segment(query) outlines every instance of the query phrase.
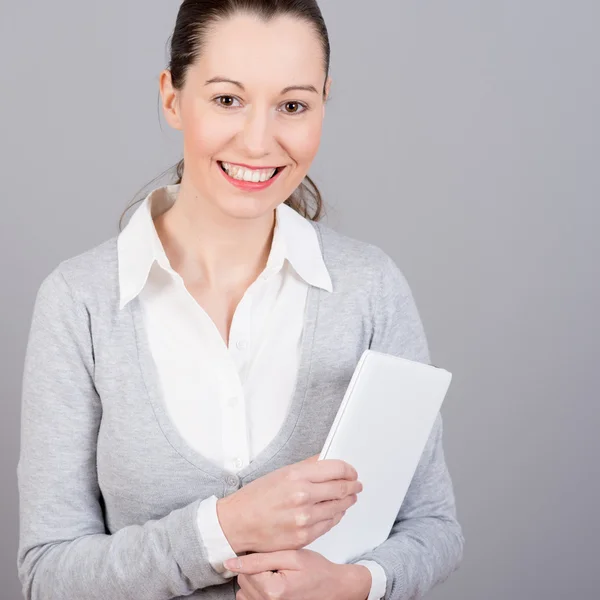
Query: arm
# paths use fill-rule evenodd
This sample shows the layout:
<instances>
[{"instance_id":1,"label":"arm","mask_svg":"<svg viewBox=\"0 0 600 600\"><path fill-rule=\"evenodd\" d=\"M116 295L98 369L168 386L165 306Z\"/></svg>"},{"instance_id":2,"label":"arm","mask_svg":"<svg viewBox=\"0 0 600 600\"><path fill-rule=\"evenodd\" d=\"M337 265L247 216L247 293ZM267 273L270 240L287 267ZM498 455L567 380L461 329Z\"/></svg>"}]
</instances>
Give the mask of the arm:
<instances>
[{"instance_id":1,"label":"arm","mask_svg":"<svg viewBox=\"0 0 600 600\"><path fill-rule=\"evenodd\" d=\"M360 600L380 600L384 597L387 585L387 578L385 572L379 563L371 560L359 560L359 561L346 566L357 566L361 565L366 567L367 571L362 573L364 580L368 582L368 593Z\"/></svg>"},{"instance_id":2,"label":"arm","mask_svg":"<svg viewBox=\"0 0 600 600\"><path fill-rule=\"evenodd\" d=\"M442 418L439 412L404 501L387 540L376 548L354 559L352 563L369 560L379 563L385 571L387 581L384 600L413 600L420 598L437 584L446 580L459 565L462 559L464 540L461 527L457 520L452 482L445 461L442 440ZM379 289L374 311L373 335L370 348L430 364L428 346L421 321L407 281L392 260L386 255L375 289Z\"/></svg>"},{"instance_id":3,"label":"arm","mask_svg":"<svg viewBox=\"0 0 600 600\"><path fill-rule=\"evenodd\" d=\"M206 548L209 560L214 569L224 577L233 578L236 574L226 569L223 563L227 560L234 558L238 556L230 544L223 530L219 519L217 505L217 496L212 496L201 502L197 516L199 529Z\"/></svg>"},{"instance_id":4,"label":"arm","mask_svg":"<svg viewBox=\"0 0 600 600\"><path fill-rule=\"evenodd\" d=\"M177 508L162 518L124 527L109 536L105 530L96 471L96 444L103 406L93 383L94 359L88 312L83 304L75 299L58 266L42 283L36 297L26 353L23 377L20 455L17 470L20 505L20 533L17 564L25 598L30 600L161 600L190 594L196 589L227 582L210 564L197 524L197 513L202 500Z\"/></svg>"}]
</instances>

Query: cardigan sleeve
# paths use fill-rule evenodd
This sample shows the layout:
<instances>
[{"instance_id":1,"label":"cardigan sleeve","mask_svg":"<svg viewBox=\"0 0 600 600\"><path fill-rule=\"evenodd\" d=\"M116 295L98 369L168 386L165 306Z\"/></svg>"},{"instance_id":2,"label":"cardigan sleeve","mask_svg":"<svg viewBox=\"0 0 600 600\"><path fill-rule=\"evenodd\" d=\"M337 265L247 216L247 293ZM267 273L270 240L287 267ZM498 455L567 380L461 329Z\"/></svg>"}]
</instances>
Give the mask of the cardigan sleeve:
<instances>
[{"instance_id":1,"label":"cardigan sleeve","mask_svg":"<svg viewBox=\"0 0 600 600\"><path fill-rule=\"evenodd\" d=\"M45 278L37 292L26 350L22 386L21 445L17 469L20 529L17 565L24 596L28 600L162 600L191 594L194 590L230 581L213 569L207 557L197 525L197 512L202 498L178 508L161 518L125 527L109 535L105 528L96 471L97 437L102 414L102 405L94 383L94 359L88 311L83 303L76 301L59 266Z\"/></svg>"},{"instance_id":2,"label":"cardigan sleeve","mask_svg":"<svg viewBox=\"0 0 600 600\"><path fill-rule=\"evenodd\" d=\"M384 568L387 580L385 600L415 600L422 597L436 585L444 581L458 568L463 556L464 538L457 517L453 487L445 461L442 440L442 417L439 411L406 496L387 540L374 549L355 558L352 563L362 560L374 560ZM374 304L373 331L370 347L375 350L430 364L428 345L420 317L407 281L402 273L390 257L384 254L383 265L374 288L377 294Z\"/></svg>"}]
</instances>

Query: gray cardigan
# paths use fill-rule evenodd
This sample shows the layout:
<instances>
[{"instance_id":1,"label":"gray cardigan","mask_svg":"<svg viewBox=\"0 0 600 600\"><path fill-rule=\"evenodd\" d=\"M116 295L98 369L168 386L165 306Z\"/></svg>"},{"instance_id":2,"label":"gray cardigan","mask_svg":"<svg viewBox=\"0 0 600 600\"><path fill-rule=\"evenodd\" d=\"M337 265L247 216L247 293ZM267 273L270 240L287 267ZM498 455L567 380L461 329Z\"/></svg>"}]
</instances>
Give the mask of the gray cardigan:
<instances>
[{"instance_id":1,"label":"gray cardigan","mask_svg":"<svg viewBox=\"0 0 600 600\"><path fill-rule=\"evenodd\" d=\"M17 569L27 600L164 600L186 597L208 600L236 600L237 578L225 578L210 566L195 520L199 502L213 494L221 498L273 470L320 452L360 354L368 347L429 364L429 352L424 330L406 279L390 257L376 246L341 235L323 224L314 224L332 281L333 293L309 287L300 366L290 410L274 440L247 466L235 476L189 448L169 418L159 395L159 388L137 298L120 311L118 304L117 236L60 264L42 281L36 297L25 360L22 393L21 448L17 471L20 499L20 531ZM414 600L448 577L461 563L464 540L456 515L455 498L442 447L442 418L439 414L406 497L389 538L377 548L353 560L376 560L388 576L385 600Z\"/></svg>"}]
</instances>

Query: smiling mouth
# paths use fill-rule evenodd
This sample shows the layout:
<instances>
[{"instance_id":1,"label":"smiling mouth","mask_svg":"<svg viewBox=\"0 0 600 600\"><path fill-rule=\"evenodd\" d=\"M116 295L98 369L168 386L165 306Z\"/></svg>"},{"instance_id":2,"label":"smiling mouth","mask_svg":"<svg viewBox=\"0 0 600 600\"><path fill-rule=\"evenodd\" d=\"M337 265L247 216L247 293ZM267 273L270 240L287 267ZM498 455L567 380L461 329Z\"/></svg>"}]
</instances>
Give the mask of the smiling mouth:
<instances>
[{"instance_id":1,"label":"smiling mouth","mask_svg":"<svg viewBox=\"0 0 600 600\"><path fill-rule=\"evenodd\" d=\"M221 161L217 161L221 170L225 172L230 177L239 181L254 182L256 183L268 181L277 175L282 170L286 167L283 166L270 169L250 169Z\"/></svg>"}]
</instances>

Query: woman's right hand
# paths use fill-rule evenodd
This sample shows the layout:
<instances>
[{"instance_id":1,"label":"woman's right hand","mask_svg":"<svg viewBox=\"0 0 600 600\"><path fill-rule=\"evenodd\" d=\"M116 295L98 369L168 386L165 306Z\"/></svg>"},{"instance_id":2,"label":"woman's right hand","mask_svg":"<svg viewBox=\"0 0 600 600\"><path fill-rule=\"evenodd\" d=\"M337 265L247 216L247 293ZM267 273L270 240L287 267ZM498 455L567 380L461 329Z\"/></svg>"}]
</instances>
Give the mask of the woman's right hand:
<instances>
[{"instance_id":1,"label":"woman's right hand","mask_svg":"<svg viewBox=\"0 0 600 600\"><path fill-rule=\"evenodd\" d=\"M317 460L319 454L297 463L283 467L253 481L227 497L217 500L217 512L221 527L232 548L237 555L246 552L270 552L285 550L301 549L325 533L340 521L346 510L357 501L357 494L363 490L356 471L350 464L338 459Z\"/></svg>"}]
</instances>

